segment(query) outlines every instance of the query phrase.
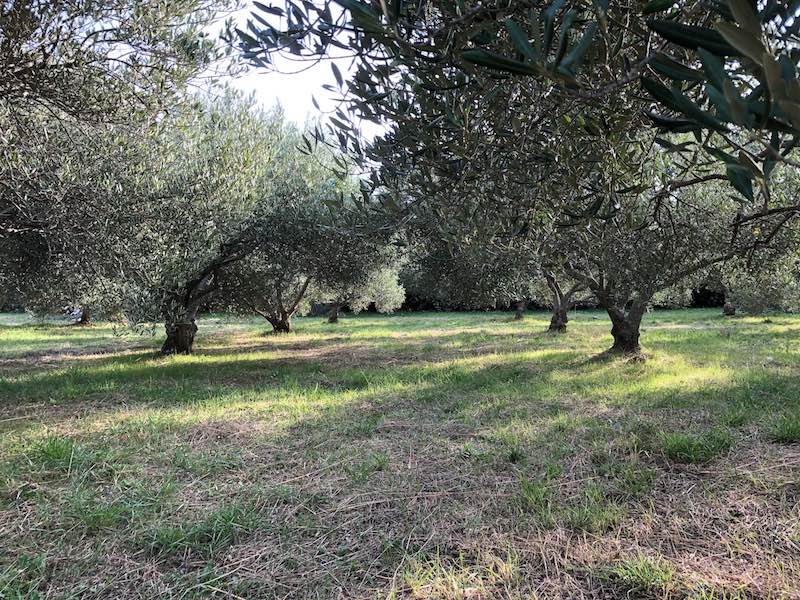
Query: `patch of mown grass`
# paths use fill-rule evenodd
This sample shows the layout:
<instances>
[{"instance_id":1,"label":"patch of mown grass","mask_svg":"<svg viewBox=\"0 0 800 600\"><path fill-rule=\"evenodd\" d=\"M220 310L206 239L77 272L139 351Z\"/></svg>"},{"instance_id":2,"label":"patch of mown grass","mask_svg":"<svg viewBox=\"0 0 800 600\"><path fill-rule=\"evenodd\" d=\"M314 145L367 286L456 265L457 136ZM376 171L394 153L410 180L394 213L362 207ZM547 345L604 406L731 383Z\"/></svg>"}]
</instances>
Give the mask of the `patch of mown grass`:
<instances>
[{"instance_id":1,"label":"patch of mown grass","mask_svg":"<svg viewBox=\"0 0 800 600\"><path fill-rule=\"evenodd\" d=\"M208 512L195 521L183 522L177 525L166 524L153 526L143 534L140 544L150 555L163 559L182 554L193 554L208 558L256 530L264 522L254 504L235 503Z\"/></svg>"},{"instance_id":2,"label":"patch of mown grass","mask_svg":"<svg viewBox=\"0 0 800 600\"><path fill-rule=\"evenodd\" d=\"M624 507L610 499L598 484L589 484L582 491L578 499L564 508L563 513L563 518L565 525L575 530L598 534L604 533L617 525L625 513Z\"/></svg>"},{"instance_id":3,"label":"patch of mown grass","mask_svg":"<svg viewBox=\"0 0 800 600\"><path fill-rule=\"evenodd\" d=\"M200 477L208 476L240 469L244 466L244 462L240 454L231 452L223 453L193 451L185 447L181 446L174 449L170 460L173 467Z\"/></svg>"},{"instance_id":4,"label":"patch of mown grass","mask_svg":"<svg viewBox=\"0 0 800 600\"><path fill-rule=\"evenodd\" d=\"M29 470L44 477L57 475L70 476L82 476L91 473L100 475L109 470L113 469L113 454L108 448L100 447L91 447L77 442L69 437L57 435L49 435L32 444L26 455Z\"/></svg>"},{"instance_id":5,"label":"patch of mown grass","mask_svg":"<svg viewBox=\"0 0 800 600\"><path fill-rule=\"evenodd\" d=\"M7 555L47 553L46 581L30 569L31 588L57 595L67 587L89 595L99 579L121 586L120 598L157 589L174 598L221 596L360 597L521 598L558 590L594 598L609 592L590 569L552 569L546 562L589 542L599 548L597 559L616 571L613 585L631 589L658 578L646 565L614 564L604 549L639 547L650 557L669 547L674 564L691 564L684 556L725 563L726 557L709 556L718 540L703 529L679 530L689 511L736 501L746 520L765 530L764 516L720 481L732 458L724 456L735 440L753 459L763 486L747 494L775 494L770 453L753 452L768 439L792 444L791 417L800 406L796 342L800 336L800 318L784 316L768 329L747 319L723 321L710 311L658 312L642 338L652 356L643 365L590 359L611 343L604 314L577 312L566 336L546 337L547 315L533 314L520 324L494 314L426 314L353 317L334 327L309 318L295 336L261 337L262 323L242 324L233 336L220 335L214 323L202 322L195 356L157 359L151 351L78 355L61 353L39 366L30 348L59 349L64 335L55 328L13 332L29 340L16 347L0 381L0 454L0 522L25 523L11 529ZM751 539L735 559L769 587L766 593L791 590L798 569L784 547L763 548L761 537ZM278 549L263 562L245 563L246 576L229 563L261 538ZM686 489L684 472L659 458L687 462L719 461L719 468L692 470L700 485ZM716 589L737 589L727 562L714 574ZM90 347L126 348L101 327ZM131 575L119 576L119 555L102 556L108 550L125 552ZM791 521L789 504L775 504L769 518ZM713 534L728 535L739 523L727 518ZM674 589L703 579L679 573ZM683 536L676 548L665 544L672 530ZM661 597L660 591L634 591L628 597ZM90 559L73 561L91 545L99 549ZM733 335L719 336L723 324Z\"/></svg>"},{"instance_id":6,"label":"patch of mown grass","mask_svg":"<svg viewBox=\"0 0 800 600\"><path fill-rule=\"evenodd\" d=\"M554 522L553 505L554 490L550 481L546 480L533 481L523 478L520 483L519 499L520 505L523 511L533 514L538 521L545 527L551 526Z\"/></svg>"},{"instance_id":7,"label":"patch of mown grass","mask_svg":"<svg viewBox=\"0 0 800 600\"><path fill-rule=\"evenodd\" d=\"M136 521L146 521L164 509L168 500L177 490L177 485L168 478L160 482L149 481L145 482L134 479L118 479L109 484L91 485L82 480L77 481L63 491L64 502L61 517L69 522L81 522L89 533L94 534L104 530L113 530L122 529Z\"/></svg>"},{"instance_id":8,"label":"patch of mown grass","mask_svg":"<svg viewBox=\"0 0 800 600\"><path fill-rule=\"evenodd\" d=\"M733 447L734 441L730 433L722 429L712 429L697 433L669 432L661 434L661 444L664 455L671 460L683 463L707 463Z\"/></svg>"},{"instance_id":9,"label":"patch of mown grass","mask_svg":"<svg viewBox=\"0 0 800 600\"><path fill-rule=\"evenodd\" d=\"M374 452L367 456L365 460L356 463L352 465L346 465L345 469L354 483L360 483L366 481L375 473L385 471L389 464L389 455L383 452Z\"/></svg>"},{"instance_id":10,"label":"patch of mown grass","mask_svg":"<svg viewBox=\"0 0 800 600\"><path fill-rule=\"evenodd\" d=\"M47 558L45 554L31 555L21 554L14 561L7 565L0 565L0 598L7 600L38 600L45 597L39 590L47 579Z\"/></svg>"},{"instance_id":11,"label":"patch of mown grass","mask_svg":"<svg viewBox=\"0 0 800 600\"><path fill-rule=\"evenodd\" d=\"M507 590L519 576L519 556L510 548L504 555L489 551L482 552L476 556L467 555L462 553L455 557L437 555L414 557L405 564L401 572L394 577L388 598L395 600L401 597L424 598L434 600L457 600L471 598L480 598L501 597L503 590Z\"/></svg>"},{"instance_id":12,"label":"patch of mown grass","mask_svg":"<svg viewBox=\"0 0 800 600\"><path fill-rule=\"evenodd\" d=\"M609 579L619 584L630 598L630 594L664 591L673 581L675 577L675 571L671 564L660 557L653 558L640 554L617 561L608 571Z\"/></svg>"},{"instance_id":13,"label":"patch of mown grass","mask_svg":"<svg viewBox=\"0 0 800 600\"><path fill-rule=\"evenodd\" d=\"M784 414L774 418L768 427L767 432L769 439L775 442L783 444L796 444L800 443L800 412L792 414Z\"/></svg>"}]
</instances>

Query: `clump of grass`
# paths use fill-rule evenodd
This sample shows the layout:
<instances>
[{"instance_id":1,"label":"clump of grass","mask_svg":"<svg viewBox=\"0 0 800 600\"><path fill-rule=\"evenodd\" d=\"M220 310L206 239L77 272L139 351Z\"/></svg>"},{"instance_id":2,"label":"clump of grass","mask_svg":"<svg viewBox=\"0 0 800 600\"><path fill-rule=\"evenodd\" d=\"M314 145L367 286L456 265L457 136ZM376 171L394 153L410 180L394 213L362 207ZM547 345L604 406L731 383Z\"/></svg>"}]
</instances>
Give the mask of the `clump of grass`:
<instances>
[{"instance_id":1,"label":"clump of grass","mask_svg":"<svg viewBox=\"0 0 800 600\"><path fill-rule=\"evenodd\" d=\"M612 482L614 493L625 498L637 498L643 496L651 491L657 475L656 471L651 468L637 468L632 465L625 465L614 478Z\"/></svg>"},{"instance_id":2,"label":"clump of grass","mask_svg":"<svg viewBox=\"0 0 800 600\"><path fill-rule=\"evenodd\" d=\"M242 468L244 463L240 455L231 453L223 454L190 451L183 447L178 447L173 452L171 458L171 462L174 467L197 476L206 476L238 469Z\"/></svg>"},{"instance_id":3,"label":"clump of grass","mask_svg":"<svg viewBox=\"0 0 800 600\"><path fill-rule=\"evenodd\" d=\"M117 501L104 501L90 490L80 487L72 494L70 501L71 515L84 523L88 530L93 531L116 526L128 520L130 516L130 509L125 503Z\"/></svg>"},{"instance_id":4,"label":"clump of grass","mask_svg":"<svg viewBox=\"0 0 800 600\"><path fill-rule=\"evenodd\" d=\"M519 499L520 505L523 511L533 514L543 525L548 526L553 523L553 491L552 486L549 481L533 481L523 478L520 486Z\"/></svg>"},{"instance_id":5,"label":"clump of grass","mask_svg":"<svg viewBox=\"0 0 800 600\"><path fill-rule=\"evenodd\" d=\"M461 553L457 558L444 557L438 555L427 558L421 557L410 560L394 581L388 597L397 598L401 590L410 591L410 597L449 600L472 598L489 598L500 597L519 576L519 556L510 549L504 557L489 551L480 552L477 556L468 557Z\"/></svg>"},{"instance_id":6,"label":"clump of grass","mask_svg":"<svg viewBox=\"0 0 800 600\"><path fill-rule=\"evenodd\" d=\"M351 478L356 483L365 481L371 477L374 473L386 470L389 464L389 456L381 452L376 452L369 455L366 460L355 465L345 467Z\"/></svg>"},{"instance_id":7,"label":"clump of grass","mask_svg":"<svg viewBox=\"0 0 800 600\"><path fill-rule=\"evenodd\" d=\"M509 431L503 431L498 437L501 447L501 451L504 458L513 464L523 463L526 458L526 454L525 449L518 435Z\"/></svg>"},{"instance_id":8,"label":"clump of grass","mask_svg":"<svg viewBox=\"0 0 800 600\"><path fill-rule=\"evenodd\" d=\"M800 443L800 413L795 414L785 414L773 420L768 429L768 436L772 441L783 444L793 444Z\"/></svg>"},{"instance_id":9,"label":"clump of grass","mask_svg":"<svg viewBox=\"0 0 800 600\"><path fill-rule=\"evenodd\" d=\"M609 574L612 579L624 585L628 592L651 592L664 590L674 580L675 572L671 564L660 557L652 558L640 554L621 560L610 569Z\"/></svg>"},{"instance_id":10,"label":"clump of grass","mask_svg":"<svg viewBox=\"0 0 800 600\"><path fill-rule=\"evenodd\" d=\"M752 405L746 404L741 402L737 402L731 406L722 414L721 421L723 425L730 427L740 427L748 423L754 417L754 409Z\"/></svg>"},{"instance_id":11,"label":"clump of grass","mask_svg":"<svg viewBox=\"0 0 800 600\"><path fill-rule=\"evenodd\" d=\"M671 432L662 434L661 441L663 452L671 460L684 463L705 463L710 461L733 446L733 438L727 431L719 429L713 429L698 433Z\"/></svg>"},{"instance_id":12,"label":"clump of grass","mask_svg":"<svg viewBox=\"0 0 800 600\"><path fill-rule=\"evenodd\" d=\"M734 591L719 590L707 587L703 587L693 591L687 598L687 600L748 600L744 592L738 590Z\"/></svg>"},{"instance_id":13,"label":"clump of grass","mask_svg":"<svg viewBox=\"0 0 800 600\"><path fill-rule=\"evenodd\" d=\"M32 557L24 554L18 556L14 562L4 567L0 567L0 598L12 600L23 599L36 600L45 596L38 591L47 579L46 554L40 554Z\"/></svg>"},{"instance_id":14,"label":"clump of grass","mask_svg":"<svg viewBox=\"0 0 800 600\"><path fill-rule=\"evenodd\" d=\"M209 557L255 530L261 523L261 517L253 505L234 504L229 506L212 511L194 523L188 523L177 526L160 526L152 528L145 536L144 546L149 554L163 559L180 554L191 553Z\"/></svg>"},{"instance_id":15,"label":"clump of grass","mask_svg":"<svg viewBox=\"0 0 800 600\"><path fill-rule=\"evenodd\" d=\"M607 531L616 525L624 514L623 508L618 504L608 499L600 486L592 484L587 487L578 503L567 507L564 511L564 521L567 526L576 530L600 534Z\"/></svg>"},{"instance_id":16,"label":"clump of grass","mask_svg":"<svg viewBox=\"0 0 800 600\"><path fill-rule=\"evenodd\" d=\"M27 456L31 465L44 471L62 473L69 475L89 471L104 460L101 452L91 450L77 443L69 437L51 435L33 445Z\"/></svg>"}]
</instances>

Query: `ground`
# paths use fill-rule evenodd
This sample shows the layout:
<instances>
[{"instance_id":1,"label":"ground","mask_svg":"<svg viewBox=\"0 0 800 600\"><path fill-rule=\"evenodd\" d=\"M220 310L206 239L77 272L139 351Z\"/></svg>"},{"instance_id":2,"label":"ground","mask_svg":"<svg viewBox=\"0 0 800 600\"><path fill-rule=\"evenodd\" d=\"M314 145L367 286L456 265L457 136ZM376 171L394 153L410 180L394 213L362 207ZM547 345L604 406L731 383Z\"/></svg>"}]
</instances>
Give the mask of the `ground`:
<instances>
[{"instance_id":1,"label":"ground","mask_svg":"<svg viewBox=\"0 0 800 600\"><path fill-rule=\"evenodd\" d=\"M546 598L799 598L800 582L800 316L722 318L716 311L653 312L645 318L642 341L649 358L645 363L598 356L611 343L608 320L599 312L577 312L565 336L546 335L548 314L530 314L521 322L503 313L436 313L349 317L332 326L317 318L298 319L293 335L266 336L264 322L203 318L194 356L157 358L160 337L118 336L111 326L77 327L30 323L17 314L0 318L0 598L439 598L443 599Z\"/></svg>"}]
</instances>

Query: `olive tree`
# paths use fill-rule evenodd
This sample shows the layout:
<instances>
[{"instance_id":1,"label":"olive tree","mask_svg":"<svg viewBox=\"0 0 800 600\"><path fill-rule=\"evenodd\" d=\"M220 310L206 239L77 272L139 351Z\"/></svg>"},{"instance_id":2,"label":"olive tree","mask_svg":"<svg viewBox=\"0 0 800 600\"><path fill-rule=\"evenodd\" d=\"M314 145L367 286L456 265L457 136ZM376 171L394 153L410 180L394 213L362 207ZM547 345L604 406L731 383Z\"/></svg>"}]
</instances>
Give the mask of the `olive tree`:
<instances>
[{"instance_id":1,"label":"olive tree","mask_svg":"<svg viewBox=\"0 0 800 600\"><path fill-rule=\"evenodd\" d=\"M248 237L252 216L262 199L271 195L273 175L284 167L281 159L293 146L286 138L283 116L279 111L263 112L246 99L230 92L220 98L206 100L194 109L180 112L162 123L156 135L141 148L144 155L140 168L126 183L131 193L119 195L110 210L114 235L109 252L119 260L118 278L124 311L132 325L164 322L167 336L162 349L163 354L192 352L198 311L218 289L222 271L246 256L253 249Z\"/></svg>"},{"instance_id":2,"label":"olive tree","mask_svg":"<svg viewBox=\"0 0 800 600\"><path fill-rule=\"evenodd\" d=\"M78 246L92 233L87 220L80 220L81 206L89 197L99 202L106 190L100 189L95 196L90 187L96 183L90 176L83 185L83 162L118 161L118 149L109 143L109 123L128 130L155 122L187 97L187 87L228 67L224 51L204 31L231 4L225 0L111 0L103 3L92 0L9 0L0 2L0 216L0 271L21 286L31 272L40 272L43 263Z\"/></svg>"},{"instance_id":3,"label":"olive tree","mask_svg":"<svg viewBox=\"0 0 800 600\"><path fill-rule=\"evenodd\" d=\"M330 294L340 301L347 301L354 309L365 291L376 289L377 272L388 254L388 230L364 218L366 214L349 203L335 201L352 190L354 182L333 172L331 157L321 152L304 154L289 148L290 160L282 160L280 170L273 173L271 194L261 197L247 227L245 244L249 248L247 256L223 272L221 280L222 304L239 312L254 312L265 318L276 332L289 332L293 315L306 311L311 299L320 300Z\"/></svg>"}]
</instances>

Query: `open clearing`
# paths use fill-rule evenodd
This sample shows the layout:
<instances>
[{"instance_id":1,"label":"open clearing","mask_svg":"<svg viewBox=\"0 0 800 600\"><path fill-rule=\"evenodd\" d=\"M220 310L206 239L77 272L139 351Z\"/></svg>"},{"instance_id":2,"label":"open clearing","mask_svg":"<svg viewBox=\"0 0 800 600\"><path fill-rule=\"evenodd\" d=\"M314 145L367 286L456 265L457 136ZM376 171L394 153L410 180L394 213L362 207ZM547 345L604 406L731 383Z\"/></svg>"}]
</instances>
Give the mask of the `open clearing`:
<instances>
[{"instance_id":1,"label":"open clearing","mask_svg":"<svg viewBox=\"0 0 800 600\"><path fill-rule=\"evenodd\" d=\"M4 315L0 332L0 597L5 598L482 598L799 598L800 582L800 316L724 319L715 311L652 312L645 318L642 341L651 358L645 364L596 358L612 341L602 312L577 312L565 337L543 334L550 315L532 314L520 323L501 313L422 313L384 317L365 315L329 325L316 318L298 319L295 334L266 337L264 321L203 319L194 356L155 357L160 338L115 337L111 327L20 324L20 316Z\"/></svg>"}]
</instances>

